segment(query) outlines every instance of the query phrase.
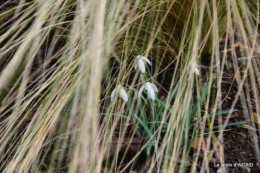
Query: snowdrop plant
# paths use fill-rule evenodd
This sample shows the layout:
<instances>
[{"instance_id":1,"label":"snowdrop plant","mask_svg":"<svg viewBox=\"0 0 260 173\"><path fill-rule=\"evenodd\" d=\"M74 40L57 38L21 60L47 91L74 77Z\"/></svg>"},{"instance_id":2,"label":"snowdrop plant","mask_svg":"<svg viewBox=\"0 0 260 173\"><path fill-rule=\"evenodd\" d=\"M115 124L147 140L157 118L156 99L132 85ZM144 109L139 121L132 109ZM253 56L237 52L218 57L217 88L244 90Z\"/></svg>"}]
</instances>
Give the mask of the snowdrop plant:
<instances>
[{"instance_id":1,"label":"snowdrop plant","mask_svg":"<svg viewBox=\"0 0 260 173\"><path fill-rule=\"evenodd\" d=\"M152 98L150 99L155 100L155 92L159 92L158 91L157 87L153 84L149 82L145 82L141 88L140 89L138 93L138 98L140 98L142 93L144 89L147 91L149 98ZM145 67L145 63L147 62L150 66L151 64L151 63L148 58L144 57L145 56L138 55L135 59L134 64L134 68L137 69L137 68L144 74L146 72Z\"/></svg>"},{"instance_id":2,"label":"snowdrop plant","mask_svg":"<svg viewBox=\"0 0 260 173\"><path fill-rule=\"evenodd\" d=\"M157 87L153 84L149 82L145 82L147 83L144 83L142 87L140 89L138 93L138 97L140 98L141 94L145 88L146 91L147 90L148 95L153 101L155 98L155 92L159 92L158 91Z\"/></svg>"},{"instance_id":3,"label":"snowdrop plant","mask_svg":"<svg viewBox=\"0 0 260 173\"><path fill-rule=\"evenodd\" d=\"M139 55L138 55L135 60L134 62L135 66L134 67L135 69L139 68L139 70L143 73L145 73L145 62L146 62L151 65L151 63L146 57Z\"/></svg>"},{"instance_id":4,"label":"snowdrop plant","mask_svg":"<svg viewBox=\"0 0 260 173\"><path fill-rule=\"evenodd\" d=\"M111 102L114 98L116 93L120 93L121 98L126 102L128 101L128 98L125 88L120 85L115 86L117 87L112 91L111 98Z\"/></svg>"},{"instance_id":5,"label":"snowdrop plant","mask_svg":"<svg viewBox=\"0 0 260 173\"><path fill-rule=\"evenodd\" d=\"M126 102L126 108L125 112L129 112L131 116L131 121L137 124L138 128L136 134L139 136L145 136L150 137L150 139L145 150L147 155L151 155L151 148L157 148L157 138L153 134L155 130L161 126L160 120L163 119L158 115L162 115L162 110L164 106L162 106L163 102L156 98L156 93L158 92L158 88L155 85L148 81L149 74L146 74L145 63L152 64L145 56L138 55L135 59L134 63L134 67L137 71L138 68L141 72L142 86L138 91L130 86L129 99L125 89L125 88L120 85L117 85L111 94L111 102L117 93L119 93L121 98ZM131 94L137 95L139 99L138 106L137 110L135 103L132 98ZM144 99L144 102L141 102L141 96L144 90L147 92L148 100ZM146 108L151 111L149 116L146 112ZM165 123L163 123L164 127L165 129ZM156 111L158 107L158 112Z\"/></svg>"}]
</instances>

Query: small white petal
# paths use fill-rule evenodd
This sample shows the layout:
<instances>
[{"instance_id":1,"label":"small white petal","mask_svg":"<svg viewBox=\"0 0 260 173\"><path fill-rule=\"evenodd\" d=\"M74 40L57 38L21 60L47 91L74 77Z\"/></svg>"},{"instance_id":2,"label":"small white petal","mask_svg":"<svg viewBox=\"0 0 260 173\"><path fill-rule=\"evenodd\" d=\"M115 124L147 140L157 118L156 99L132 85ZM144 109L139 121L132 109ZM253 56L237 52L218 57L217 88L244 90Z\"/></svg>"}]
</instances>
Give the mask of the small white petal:
<instances>
[{"instance_id":1,"label":"small white petal","mask_svg":"<svg viewBox=\"0 0 260 173\"><path fill-rule=\"evenodd\" d=\"M155 98L155 92L153 88L149 82L147 82L146 84L145 82L145 87L148 93L148 95L153 101Z\"/></svg>"},{"instance_id":2,"label":"small white petal","mask_svg":"<svg viewBox=\"0 0 260 173\"><path fill-rule=\"evenodd\" d=\"M189 63L192 70L192 72L193 72L198 75L200 75L199 69L198 68L198 64L195 62L191 62Z\"/></svg>"},{"instance_id":3,"label":"small white petal","mask_svg":"<svg viewBox=\"0 0 260 173\"><path fill-rule=\"evenodd\" d=\"M154 84L150 83L150 84L155 92L158 92L158 89Z\"/></svg>"},{"instance_id":4,"label":"small white petal","mask_svg":"<svg viewBox=\"0 0 260 173\"><path fill-rule=\"evenodd\" d=\"M125 102L129 101L128 100L128 97L125 89L122 87L120 91L120 95Z\"/></svg>"},{"instance_id":5,"label":"small white petal","mask_svg":"<svg viewBox=\"0 0 260 173\"><path fill-rule=\"evenodd\" d=\"M151 63L148 58L147 58L143 56L141 58L151 65Z\"/></svg>"},{"instance_id":6,"label":"small white petal","mask_svg":"<svg viewBox=\"0 0 260 173\"><path fill-rule=\"evenodd\" d=\"M139 90L138 94L138 98L142 97L141 96L141 94L144 88L144 84Z\"/></svg>"},{"instance_id":7,"label":"small white petal","mask_svg":"<svg viewBox=\"0 0 260 173\"><path fill-rule=\"evenodd\" d=\"M137 68L137 64L136 63L134 67L136 71Z\"/></svg>"},{"instance_id":8,"label":"small white petal","mask_svg":"<svg viewBox=\"0 0 260 173\"><path fill-rule=\"evenodd\" d=\"M194 70L194 72L198 75L200 75L199 71L196 67Z\"/></svg>"},{"instance_id":9,"label":"small white petal","mask_svg":"<svg viewBox=\"0 0 260 173\"><path fill-rule=\"evenodd\" d=\"M136 70L138 66L137 61L139 58L139 56L137 56L134 61L134 66L135 70Z\"/></svg>"},{"instance_id":10,"label":"small white petal","mask_svg":"<svg viewBox=\"0 0 260 173\"><path fill-rule=\"evenodd\" d=\"M116 88L112 91L111 98L111 102L113 100L115 95L116 89Z\"/></svg>"},{"instance_id":11,"label":"small white petal","mask_svg":"<svg viewBox=\"0 0 260 173\"><path fill-rule=\"evenodd\" d=\"M143 73L145 73L145 66L144 62L142 58L139 58L138 62L139 70Z\"/></svg>"}]
</instances>

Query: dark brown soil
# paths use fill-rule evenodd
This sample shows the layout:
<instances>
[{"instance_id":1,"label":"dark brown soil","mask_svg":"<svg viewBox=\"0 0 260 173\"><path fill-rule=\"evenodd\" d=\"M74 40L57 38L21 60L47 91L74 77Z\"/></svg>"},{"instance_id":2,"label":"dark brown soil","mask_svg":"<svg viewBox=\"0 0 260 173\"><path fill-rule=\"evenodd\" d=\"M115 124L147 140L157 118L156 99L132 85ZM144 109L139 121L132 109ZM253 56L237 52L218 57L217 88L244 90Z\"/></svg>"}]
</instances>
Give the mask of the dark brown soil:
<instances>
[{"instance_id":1,"label":"dark brown soil","mask_svg":"<svg viewBox=\"0 0 260 173\"><path fill-rule=\"evenodd\" d=\"M252 89L251 82L245 81L243 87L244 93L248 88L249 92L245 97L246 98L241 97L241 92L239 98L236 104L234 109L238 110L237 112L232 114L230 119L228 123L245 122L245 124L241 125L228 127L223 134L223 140L222 145L224 149L224 162L225 166L223 165L228 173L242 173L253 172L255 173L260 172L260 162L259 157L257 154L257 150L259 150L260 142L258 125L253 119L248 117L248 115L254 113L256 114L257 110L256 104L258 104L255 100ZM242 43L237 40L234 45L224 48L224 39L220 44L221 52L227 52L227 57L224 70L222 86L222 109L230 109L233 102L238 91L238 85L239 81L235 75L236 63L240 67L239 70L242 77L245 69L245 62L242 61L243 56L246 49L250 49ZM210 172L222 172L220 168L221 164L219 158L215 158L215 162L210 164ZM253 137L258 138L258 145L256 148L256 143L253 142ZM231 54L231 48L234 47L235 53ZM223 121L228 117L223 116ZM218 136L217 132L215 136ZM216 124L218 123L216 120Z\"/></svg>"}]
</instances>

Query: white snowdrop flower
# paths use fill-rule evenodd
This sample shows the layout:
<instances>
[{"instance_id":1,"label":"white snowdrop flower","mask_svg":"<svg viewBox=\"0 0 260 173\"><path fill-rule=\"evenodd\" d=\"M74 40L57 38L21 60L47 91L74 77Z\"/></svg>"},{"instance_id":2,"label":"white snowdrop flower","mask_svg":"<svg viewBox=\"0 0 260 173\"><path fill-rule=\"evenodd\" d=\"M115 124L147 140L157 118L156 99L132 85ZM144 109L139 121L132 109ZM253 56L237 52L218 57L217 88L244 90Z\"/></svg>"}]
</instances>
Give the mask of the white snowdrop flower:
<instances>
[{"instance_id":1,"label":"white snowdrop flower","mask_svg":"<svg viewBox=\"0 0 260 173\"><path fill-rule=\"evenodd\" d=\"M200 73L198 67L199 67L197 63L193 61L190 61L189 64L190 67L192 72L198 75L200 75Z\"/></svg>"},{"instance_id":2,"label":"white snowdrop flower","mask_svg":"<svg viewBox=\"0 0 260 173\"><path fill-rule=\"evenodd\" d=\"M146 57L139 55L138 55L135 60L134 63L135 64L134 68L137 69L137 66L141 72L144 73L145 73L145 61L151 65L151 63Z\"/></svg>"},{"instance_id":3,"label":"white snowdrop flower","mask_svg":"<svg viewBox=\"0 0 260 173\"><path fill-rule=\"evenodd\" d=\"M158 91L157 87L153 84L149 82L145 82L147 83L144 83L142 87L140 89L138 93L138 97L140 97L142 92L144 89L147 90L149 98L150 97L153 101L155 98L155 92L159 92Z\"/></svg>"},{"instance_id":4,"label":"white snowdrop flower","mask_svg":"<svg viewBox=\"0 0 260 173\"><path fill-rule=\"evenodd\" d=\"M125 88L120 85L115 86L117 87L112 91L111 97L111 101L114 99L115 95L115 94L119 92L122 99L126 102L128 101L128 98Z\"/></svg>"}]
</instances>

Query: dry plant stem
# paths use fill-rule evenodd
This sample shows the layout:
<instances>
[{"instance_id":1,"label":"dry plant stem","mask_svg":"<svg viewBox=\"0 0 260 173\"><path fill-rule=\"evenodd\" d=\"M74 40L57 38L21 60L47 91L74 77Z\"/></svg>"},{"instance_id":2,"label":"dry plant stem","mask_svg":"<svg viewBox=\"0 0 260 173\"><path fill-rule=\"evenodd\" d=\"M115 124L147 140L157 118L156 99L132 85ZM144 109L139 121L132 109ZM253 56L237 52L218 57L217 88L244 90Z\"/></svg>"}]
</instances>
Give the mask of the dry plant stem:
<instances>
[{"instance_id":1,"label":"dry plant stem","mask_svg":"<svg viewBox=\"0 0 260 173\"><path fill-rule=\"evenodd\" d=\"M102 56L103 48L102 50L103 35L104 25L103 27L104 19L104 10L106 2L105 0L98 0L100 1L84 2L80 2L79 8L81 9L81 17L85 18L89 15L92 27L90 31L91 34L88 45L87 50L82 53L81 59L80 78L88 86L82 86L81 91L84 96L80 105L80 115L82 119L82 123L79 127L79 138L77 139L78 143L73 157L73 161L70 168L69 172L100 172L101 166L102 161L96 153L98 153L98 146L97 148L98 140L97 135L98 129L98 112L97 112L99 104L98 103L98 95L100 95L100 91L101 71L97 69L102 69L103 66L102 61ZM84 9L85 7L89 7L92 9L90 14L87 14ZM89 78L86 80L85 74L89 73ZM85 140L87 135L90 140ZM86 44L86 40L81 43ZM87 29L82 25L83 29ZM82 156L82 151L84 153ZM81 20L82 22L85 20Z\"/></svg>"},{"instance_id":2,"label":"dry plant stem","mask_svg":"<svg viewBox=\"0 0 260 173\"><path fill-rule=\"evenodd\" d=\"M22 61L22 58L30 47L35 37L36 38L41 36L37 34L40 33L40 32L42 28L41 27L48 16L48 11L44 8L48 8L50 7L50 3L49 1L47 2L46 0L46 2L42 4L43 5L38 7L40 7L39 11L39 15L37 16L32 28L30 31L30 36L24 41L15 54L2 73L1 77L0 78L0 91L2 90L5 85L9 82L15 71L18 68Z\"/></svg>"},{"instance_id":3,"label":"dry plant stem","mask_svg":"<svg viewBox=\"0 0 260 173\"><path fill-rule=\"evenodd\" d=\"M246 49L247 51L245 52L248 58L248 59L244 75L243 74L242 81L239 72L238 64L237 61L237 57L234 49L232 52L232 58L234 65L235 72L237 72L236 79L237 83L241 86L239 89L241 88L241 92L239 90L238 93L241 93L240 97L243 113L248 123L250 120L250 116L249 111L247 108L246 100L244 95L244 91L242 87L247 76L247 74L249 70L252 66L252 59L254 51L254 47L256 47L256 43L257 43L254 37L255 35L255 33L254 35L251 28L249 28L250 24L245 27L240 23L239 24L238 22L237 27L240 28L242 37L243 40L240 40L244 43L248 44L248 39L246 38L252 36L252 38L254 38L253 45L253 49ZM249 131L250 135L251 141L253 141L255 148L255 152L258 160L260 161L260 154L258 142L257 137L257 135L255 131ZM234 7L234 11L237 12L238 9ZM234 43L234 38L231 39L232 43ZM253 81L253 77L251 74L251 81ZM248 30L249 34L246 33L246 29ZM256 84L252 82L252 86ZM248 14L244 15L247 16L247 15ZM242 10L243 11L246 9ZM246 22L248 21L247 19Z\"/></svg>"},{"instance_id":4,"label":"dry plant stem","mask_svg":"<svg viewBox=\"0 0 260 173\"><path fill-rule=\"evenodd\" d=\"M111 135L110 141L112 142L115 130L116 129L118 124L120 123L119 134L118 143L117 141L116 151L114 152L114 156L112 165L116 167L120 168L121 164L123 163L119 162L121 163L116 162L118 161L118 156L121 150L123 144L124 138L124 134L125 133L121 134L121 128L122 122L120 116L116 116L112 123L113 123L111 131L113 133L109 134ZM122 105L122 100L120 99L117 104L116 110L116 114L119 115L123 115L124 105L123 103Z\"/></svg>"},{"instance_id":5,"label":"dry plant stem","mask_svg":"<svg viewBox=\"0 0 260 173\"><path fill-rule=\"evenodd\" d=\"M219 65L217 65L217 91L214 108L217 108L221 110L221 87L223 72L225 59L225 55L222 60L221 69ZM216 64L220 64L219 45L218 47L219 42L216 42L215 39L219 41L217 31L215 28L218 28L218 24L216 20L216 9L213 10L214 23L215 27L213 27L213 33L215 37L213 45L214 45L214 54L216 58ZM208 173L209 171L208 167L209 161L207 154L209 152L204 152L204 156L202 168L200 172L204 172L205 170L206 169ZM214 136L214 135L211 131L210 135L211 136L207 138L207 142L206 151L208 151L210 150L211 138L215 137ZM224 162L224 155L220 156L217 151L217 155L219 158L222 165ZM222 118L220 115L218 118L219 125L221 126L222 124ZM218 137L219 141L223 142L223 138L224 137L220 136ZM211 127L213 126L214 118L214 116L210 126ZM206 120L205 118L203 125L204 123L203 127L205 127L205 124ZM197 155L199 154L199 150L198 149ZM216 149L214 146L214 151ZM224 170L222 171L225 171L225 167ZM214 3L216 3L215 0ZM212 112L215 113L215 112L216 111ZM222 131L222 129L219 130ZM215 144L213 145L216 146Z\"/></svg>"},{"instance_id":6,"label":"dry plant stem","mask_svg":"<svg viewBox=\"0 0 260 173\"><path fill-rule=\"evenodd\" d=\"M213 38L214 42L212 43L214 48L214 54L216 58L216 64L220 64L220 60L219 41L219 30L220 26L217 19L218 17L217 12L218 14L217 3L215 0L213 2L213 21L215 22L212 24L216 26L213 27ZM224 68L224 63L222 63L222 66L217 65L217 77L218 75L217 82L217 87L216 102L218 106L218 110L222 110L221 101L222 103L221 96L222 98L221 93L222 91L221 84ZM225 163L224 158L224 153L225 152L217 150L217 155L221 163ZM222 116L218 116L218 125L221 127L223 122L222 121ZM219 135L217 143L221 142L220 143L221 145L224 143L223 138L224 137L220 136ZM214 146L216 142L214 140ZM221 128L219 130L223 130ZM222 60L223 62L225 61L223 60ZM221 153L223 154L218 154ZM214 121L213 119L212 121ZM224 170L225 172L225 169Z\"/></svg>"}]
</instances>

